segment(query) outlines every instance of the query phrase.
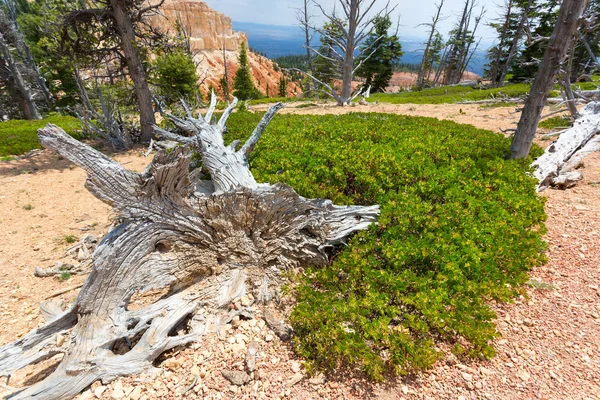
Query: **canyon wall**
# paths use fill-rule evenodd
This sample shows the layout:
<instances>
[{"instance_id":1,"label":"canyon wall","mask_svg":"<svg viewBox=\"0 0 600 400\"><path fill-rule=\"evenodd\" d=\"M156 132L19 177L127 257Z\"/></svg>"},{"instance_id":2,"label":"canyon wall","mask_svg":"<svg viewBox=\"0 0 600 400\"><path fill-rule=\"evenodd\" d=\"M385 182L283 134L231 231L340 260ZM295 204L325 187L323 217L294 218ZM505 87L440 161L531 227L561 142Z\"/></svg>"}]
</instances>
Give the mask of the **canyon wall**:
<instances>
[{"instance_id":1,"label":"canyon wall","mask_svg":"<svg viewBox=\"0 0 600 400\"><path fill-rule=\"evenodd\" d=\"M220 89L220 81L224 74L224 66L226 62L229 79L230 93L233 89L233 78L238 68L239 49L242 42L248 47L248 39L245 33L232 31L232 19L212 9L205 3L199 0L166 0L161 7L161 15L156 15L151 18L152 25L172 34L176 34L178 24L190 39L190 46L196 63L202 91L207 91L211 84L215 89ZM252 52L248 52L248 58L256 87L263 93L273 97L277 96L279 82L282 75L273 61ZM291 82L288 86L288 96L295 96L300 92L299 88Z\"/></svg>"}]
</instances>

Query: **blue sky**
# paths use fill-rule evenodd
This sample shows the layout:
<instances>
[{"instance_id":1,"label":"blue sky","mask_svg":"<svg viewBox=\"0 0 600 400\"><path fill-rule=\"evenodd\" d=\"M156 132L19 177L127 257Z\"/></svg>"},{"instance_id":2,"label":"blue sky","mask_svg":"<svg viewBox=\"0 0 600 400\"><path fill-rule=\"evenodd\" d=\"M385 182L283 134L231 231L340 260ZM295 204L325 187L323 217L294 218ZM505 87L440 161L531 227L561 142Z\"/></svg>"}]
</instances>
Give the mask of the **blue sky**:
<instances>
[{"instance_id":1,"label":"blue sky","mask_svg":"<svg viewBox=\"0 0 600 400\"><path fill-rule=\"evenodd\" d=\"M302 6L304 0L204 0L210 7L229 16L235 21L275 25L296 25L297 9ZM416 38L426 36L427 27L417 27L417 25L430 20L436 9L436 4L441 0L390 0L391 5L397 5L394 17L400 16L400 34L406 37ZM488 43L494 41L494 31L486 25L492 19L497 18L502 0L479 0L479 8L483 5L487 10L485 21L478 31L478 36L483 36L483 41ZM464 0L445 0L442 14L448 18L440 24L440 31L445 34L450 30L464 6ZM336 0L318 0L319 4L331 11ZM313 7L313 14L318 17L320 12ZM380 7L384 7L387 1L379 0Z\"/></svg>"}]
</instances>

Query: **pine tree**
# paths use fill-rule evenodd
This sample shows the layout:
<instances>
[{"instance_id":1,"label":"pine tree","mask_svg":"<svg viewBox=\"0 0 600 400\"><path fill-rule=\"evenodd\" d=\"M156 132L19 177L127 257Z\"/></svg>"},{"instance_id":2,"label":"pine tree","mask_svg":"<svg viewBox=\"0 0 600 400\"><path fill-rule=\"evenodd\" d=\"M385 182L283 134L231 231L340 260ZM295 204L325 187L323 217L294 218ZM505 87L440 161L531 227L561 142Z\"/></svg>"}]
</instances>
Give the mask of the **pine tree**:
<instances>
[{"instance_id":1,"label":"pine tree","mask_svg":"<svg viewBox=\"0 0 600 400\"><path fill-rule=\"evenodd\" d=\"M530 45L524 49L512 68L512 81L518 82L533 79L538 71L539 66L539 62L543 57L548 42L547 38L551 36L557 21L561 0L548 0L541 3L532 9L532 16L537 23L532 32Z\"/></svg>"},{"instance_id":2,"label":"pine tree","mask_svg":"<svg viewBox=\"0 0 600 400\"><path fill-rule=\"evenodd\" d=\"M284 77L286 76L282 76L280 79L278 89L278 93L279 97L287 97L287 88L288 80Z\"/></svg>"},{"instance_id":3,"label":"pine tree","mask_svg":"<svg viewBox=\"0 0 600 400\"><path fill-rule=\"evenodd\" d=\"M499 87L503 85L507 73L513 65L524 35L527 26L527 22L532 13L531 9L534 4L534 0L508 0L505 6L503 15L500 21L491 23L490 26L494 28L498 34L498 42L488 50L488 63L485 67L484 76L491 81L493 87Z\"/></svg>"},{"instance_id":4,"label":"pine tree","mask_svg":"<svg viewBox=\"0 0 600 400\"><path fill-rule=\"evenodd\" d=\"M372 92L385 92L393 73L393 67L395 63L404 54L400 43L397 34L389 35L388 31L392 24L390 17L386 16L377 17L373 19L374 29L361 47L362 57L358 59L360 66L355 75L366 79L364 86L367 87L371 86Z\"/></svg>"},{"instance_id":5,"label":"pine tree","mask_svg":"<svg viewBox=\"0 0 600 400\"><path fill-rule=\"evenodd\" d=\"M258 91L254 85L251 70L248 61L247 51L245 43L242 42L238 59L239 68L236 73L234 80L234 96L241 100L246 100L258 97Z\"/></svg>"}]
</instances>

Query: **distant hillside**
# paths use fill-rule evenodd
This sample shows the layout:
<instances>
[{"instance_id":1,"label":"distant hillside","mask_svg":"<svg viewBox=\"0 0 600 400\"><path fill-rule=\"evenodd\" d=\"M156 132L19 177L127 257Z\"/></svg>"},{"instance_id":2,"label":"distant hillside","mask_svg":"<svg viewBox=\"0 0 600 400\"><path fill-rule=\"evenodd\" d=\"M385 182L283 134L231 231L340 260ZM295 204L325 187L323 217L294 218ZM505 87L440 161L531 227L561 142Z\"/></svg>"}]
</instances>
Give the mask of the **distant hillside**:
<instances>
[{"instance_id":1,"label":"distant hillside","mask_svg":"<svg viewBox=\"0 0 600 400\"><path fill-rule=\"evenodd\" d=\"M265 25L255 23L239 22L233 21L233 30L245 32L248 36L249 46L254 49L264 54L271 59L287 55L297 54L301 54L305 52L304 45L304 40L301 29L296 26ZM402 58L402 62L414 64L419 63L421 58L424 39L420 39L412 37L407 38L399 37L405 53ZM468 69L478 75L482 75L485 62L486 47L477 51L473 57Z\"/></svg>"}]
</instances>

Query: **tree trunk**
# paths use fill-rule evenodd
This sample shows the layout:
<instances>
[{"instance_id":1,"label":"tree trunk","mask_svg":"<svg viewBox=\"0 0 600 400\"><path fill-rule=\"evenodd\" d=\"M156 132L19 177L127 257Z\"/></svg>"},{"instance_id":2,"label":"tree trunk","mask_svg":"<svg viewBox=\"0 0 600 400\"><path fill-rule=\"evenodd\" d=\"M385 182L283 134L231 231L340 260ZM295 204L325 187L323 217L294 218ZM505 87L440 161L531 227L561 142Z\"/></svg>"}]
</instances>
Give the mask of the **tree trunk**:
<instances>
[{"instance_id":1,"label":"tree trunk","mask_svg":"<svg viewBox=\"0 0 600 400\"><path fill-rule=\"evenodd\" d=\"M142 142L150 142L153 136L153 127L155 120L152 98L145 71L136 44L136 38L133 24L129 16L125 7L125 2L118 0L110 0L116 28L118 32L125 57L130 76L133 82L140 113L141 135Z\"/></svg>"},{"instance_id":2,"label":"tree trunk","mask_svg":"<svg viewBox=\"0 0 600 400\"><path fill-rule=\"evenodd\" d=\"M580 19L587 5L590 0L564 0L561 6L557 23L551 36L538 72L532 85L530 93L527 99L514 137L511 146L510 158L516 159L527 157L534 139L541 114L558 69L567 55L578 28Z\"/></svg>"},{"instance_id":3,"label":"tree trunk","mask_svg":"<svg viewBox=\"0 0 600 400\"><path fill-rule=\"evenodd\" d=\"M309 265L326 265L329 261L327 249L344 242L347 236L374 223L379 213L379 206L337 206L326 200L306 200L285 184L258 184L249 170L248 158L270 120L282 105L272 107L243 146L237 151L238 142L226 146L222 138L226 121L235 106L235 100L216 124L210 124L216 104L214 95L209 111L204 118L171 119L181 129L194 136L184 137L156 128L157 135L186 143L170 152L160 151L145 172L140 174L127 170L106 156L67 135L59 128L50 124L39 132L40 142L87 170L88 178L86 186L96 197L113 206L121 224L105 237L93 254L93 270L72 307L56 319L19 340L0 349L0 375L8 376L14 371L57 354L64 354L56 370L47 378L13 395L11 399L65 399L77 394L98 379L106 383L119 377L151 370L153 361L166 350L198 340L204 333L216 331L223 323L229 304L248 292L264 302L277 292L291 269ZM129 310L128 305L135 294L169 287L168 295L140 310ZM202 180L200 170L190 170L191 148L201 154L204 167L210 172L211 180ZM59 333L68 338L62 346L57 346L56 337ZM124 342L129 343L125 351L119 350Z\"/></svg>"},{"instance_id":4,"label":"tree trunk","mask_svg":"<svg viewBox=\"0 0 600 400\"><path fill-rule=\"evenodd\" d=\"M524 31L528 16L531 5L531 0L529 1L527 8L523 12L518 26L513 38L509 52L506 60L501 69L496 87L501 87L504 85L504 81L512 63L512 61L517 52L521 36Z\"/></svg>"},{"instance_id":5,"label":"tree trunk","mask_svg":"<svg viewBox=\"0 0 600 400\"><path fill-rule=\"evenodd\" d=\"M340 99L338 102L339 105L347 105L350 101L352 97L352 86L356 45L356 37L358 17L358 8L360 4L360 0L350 0L348 20L348 33L346 36L345 58L342 65L342 89Z\"/></svg>"},{"instance_id":6,"label":"tree trunk","mask_svg":"<svg viewBox=\"0 0 600 400\"><path fill-rule=\"evenodd\" d=\"M30 120L42 118L33 99L30 91L27 87L25 82L10 52L8 44L5 40L1 32L0 35L0 63L3 64L0 68L4 70L3 74L13 98L19 105L25 119Z\"/></svg>"},{"instance_id":7,"label":"tree trunk","mask_svg":"<svg viewBox=\"0 0 600 400\"><path fill-rule=\"evenodd\" d=\"M580 116L574 123L573 127L562 133L558 140L546 149L545 153L533 162L533 167L535 168L534 175L539 181L539 190L546 188L550 183L552 179L558 177L563 170L563 166L569 162L571 158L576 152L587 144L600 130L600 103L593 102L586 105L581 111ZM574 168L572 163L564 172L570 171Z\"/></svg>"},{"instance_id":8,"label":"tree trunk","mask_svg":"<svg viewBox=\"0 0 600 400\"><path fill-rule=\"evenodd\" d=\"M422 60L420 65L417 79L416 84L419 87L423 87L426 79L429 80L430 69L433 64L433 60L430 60L430 56L429 54L430 50L436 30L437 24L440 18L441 12L444 2L444 0L441 0L440 4L437 6L437 10L435 15L432 20L430 33L424 52Z\"/></svg>"}]
</instances>

